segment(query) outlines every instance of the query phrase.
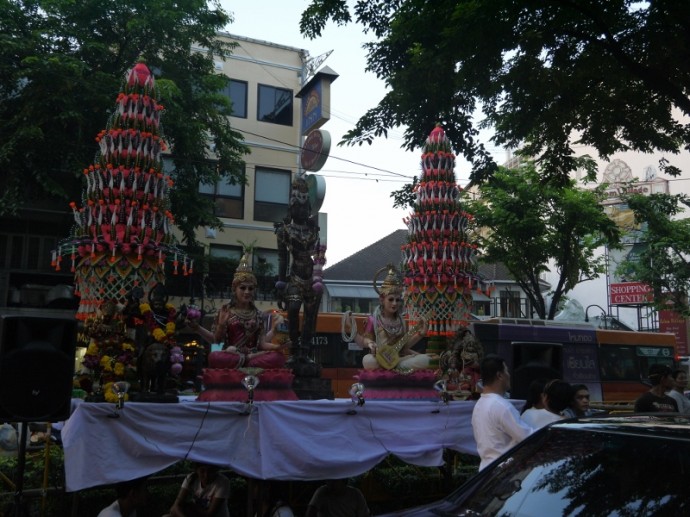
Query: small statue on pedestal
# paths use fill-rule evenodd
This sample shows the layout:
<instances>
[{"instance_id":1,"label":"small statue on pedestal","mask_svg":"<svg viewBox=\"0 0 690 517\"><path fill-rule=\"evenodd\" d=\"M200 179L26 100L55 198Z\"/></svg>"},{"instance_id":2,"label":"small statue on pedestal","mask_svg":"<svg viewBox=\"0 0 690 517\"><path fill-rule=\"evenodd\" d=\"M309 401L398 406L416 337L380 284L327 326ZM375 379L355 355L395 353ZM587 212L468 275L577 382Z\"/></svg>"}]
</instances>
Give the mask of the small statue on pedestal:
<instances>
[{"instance_id":1,"label":"small statue on pedestal","mask_svg":"<svg viewBox=\"0 0 690 517\"><path fill-rule=\"evenodd\" d=\"M483 348L481 344L474 336L469 329L461 328L457 333L453 341L451 348L442 354L440 360L441 377L448 381L448 389L456 399L476 399L480 393L479 383L481 379L480 364L483 357Z\"/></svg>"}]
</instances>

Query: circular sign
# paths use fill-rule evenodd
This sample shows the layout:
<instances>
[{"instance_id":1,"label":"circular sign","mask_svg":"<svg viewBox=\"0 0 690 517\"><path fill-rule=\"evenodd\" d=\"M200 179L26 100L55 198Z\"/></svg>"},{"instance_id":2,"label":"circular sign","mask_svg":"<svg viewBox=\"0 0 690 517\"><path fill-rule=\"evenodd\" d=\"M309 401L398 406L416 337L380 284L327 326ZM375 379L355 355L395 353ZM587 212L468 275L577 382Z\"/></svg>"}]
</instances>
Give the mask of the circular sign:
<instances>
[{"instance_id":1,"label":"circular sign","mask_svg":"<svg viewBox=\"0 0 690 517\"><path fill-rule=\"evenodd\" d=\"M302 147L300 158L300 162L303 169L314 172L320 170L323 166L328 158L331 144L331 139L330 135L327 131L317 129L311 131L307 136Z\"/></svg>"},{"instance_id":2,"label":"circular sign","mask_svg":"<svg viewBox=\"0 0 690 517\"><path fill-rule=\"evenodd\" d=\"M319 211L324 201L326 189L326 184L325 180L322 176L312 175L308 175L306 179L309 189L309 195L312 211L313 214Z\"/></svg>"}]
</instances>

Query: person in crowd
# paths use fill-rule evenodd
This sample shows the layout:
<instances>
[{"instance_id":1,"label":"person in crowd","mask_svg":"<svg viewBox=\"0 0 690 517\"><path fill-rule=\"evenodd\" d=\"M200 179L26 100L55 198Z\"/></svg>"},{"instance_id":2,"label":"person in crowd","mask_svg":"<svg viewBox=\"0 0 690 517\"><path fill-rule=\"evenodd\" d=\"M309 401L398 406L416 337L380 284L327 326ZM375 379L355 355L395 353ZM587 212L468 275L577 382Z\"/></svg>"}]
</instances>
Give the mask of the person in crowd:
<instances>
[{"instance_id":1,"label":"person in crowd","mask_svg":"<svg viewBox=\"0 0 690 517\"><path fill-rule=\"evenodd\" d=\"M232 289L235 297L221 308L216 317L211 332L193 320L188 325L204 339L211 343L224 342L224 349L219 352L212 352L209 356L209 364L216 362L227 368L257 367L262 368L282 368L285 363L285 356L280 349L288 344L271 344L274 328L266 333L263 313L254 305L254 297L257 281L252 271L246 252L242 258L233 278ZM280 320L274 318L275 325ZM217 354L224 354L217 357L211 357Z\"/></svg>"},{"instance_id":2,"label":"person in crowd","mask_svg":"<svg viewBox=\"0 0 690 517\"><path fill-rule=\"evenodd\" d=\"M230 480L219 472L219 466L197 463L193 472L186 476L183 482L175 501L169 511L164 517L229 517L228 501L230 494Z\"/></svg>"},{"instance_id":3,"label":"person in crowd","mask_svg":"<svg viewBox=\"0 0 690 517\"><path fill-rule=\"evenodd\" d=\"M685 391L687 388L688 382L687 371L682 369L677 369L672 372L672 376L674 380L674 387L668 391L667 395L671 397L676 401L678 409L680 413L690 413L690 399L685 395Z\"/></svg>"},{"instance_id":4,"label":"person in crowd","mask_svg":"<svg viewBox=\"0 0 690 517\"><path fill-rule=\"evenodd\" d=\"M572 397L572 389L570 384L559 379L553 379L545 384L542 397L543 407L544 408L529 410L522 414L522 419L534 429L538 429L563 418L561 414L568 406Z\"/></svg>"},{"instance_id":5,"label":"person in crowd","mask_svg":"<svg viewBox=\"0 0 690 517\"><path fill-rule=\"evenodd\" d=\"M358 489L349 485L347 479L337 479L333 480L328 480L326 484L316 489L308 505L305 517L370 517L370 512L367 503L362 492Z\"/></svg>"},{"instance_id":6,"label":"person in crowd","mask_svg":"<svg viewBox=\"0 0 690 517\"><path fill-rule=\"evenodd\" d=\"M650 365L648 376L652 387L635 401L634 412L678 412L678 407L675 399L667 395L666 392L674 387L674 381L671 370L668 366L657 363Z\"/></svg>"},{"instance_id":7,"label":"person in crowd","mask_svg":"<svg viewBox=\"0 0 690 517\"><path fill-rule=\"evenodd\" d=\"M288 503L289 499L288 494L288 482L282 481L272 480L264 482L264 486L257 509L256 517L294 517L293 511Z\"/></svg>"},{"instance_id":8,"label":"person in crowd","mask_svg":"<svg viewBox=\"0 0 690 517\"><path fill-rule=\"evenodd\" d=\"M144 477L117 483L115 487L117 498L113 503L99 512L97 517L137 517L137 510L141 510L144 506L148 498L147 479Z\"/></svg>"},{"instance_id":9,"label":"person in crowd","mask_svg":"<svg viewBox=\"0 0 690 517\"><path fill-rule=\"evenodd\" d=\"M523 415L529 410L544 409L544 403L543 399L544 395L544 389L548 381L547 379L542 378L536 379L531 382L528 388L528 394L524 405L520 413Z\"/></svg>"},{"instance_id":10,"label":"person in crowd","mask_svg":"<svg viewBox=\"0 0 690 517\"><path fill-rule=\"evenodd\" d=\"M387 274L380 287L374 285L379 296L380 304L368 318L363 334L356 333L354 340L358 344L371 352L362 358L363 369L370 370L381 368L389 370L395 369L405 371L416 370L428 368L430 357L426 354L415 351L412 347L423 338L426 332L426 321L412 329L407 329L402 314L402 283L397 271L394 266L389 264L385 269ZM352 328L346 327L346 332L350 332Z\"/></svg>"},{"instance_id":11,"label":"person in crowd","mask_svg":"<svg viewBox=\"0 0 690 517\"><path fill-rule=\"evenodd\" d=\"M505 397L506 392L510 389L510 374L506 363L502 358L494 355L484 357L480 367L483 384L483 391L473 410L472 417L472 424L473 432L479 454L481 460L479 470L483 469L495 459L531 434L535 430L520 418L518 411Z\"/></svg>"},{"instance_id":12,"label":"person in crowd","mask_svg":"<svg viewBox=\"0 0 690 517\"><path fill-rule=\"evenodd\" d=\"M595 413L590 408L590 395L588 387L583 384L577 384L572 387L573 395L569 405L562 413L565 418L569 418L590 416Z\"/></svg>"}]
</instances>

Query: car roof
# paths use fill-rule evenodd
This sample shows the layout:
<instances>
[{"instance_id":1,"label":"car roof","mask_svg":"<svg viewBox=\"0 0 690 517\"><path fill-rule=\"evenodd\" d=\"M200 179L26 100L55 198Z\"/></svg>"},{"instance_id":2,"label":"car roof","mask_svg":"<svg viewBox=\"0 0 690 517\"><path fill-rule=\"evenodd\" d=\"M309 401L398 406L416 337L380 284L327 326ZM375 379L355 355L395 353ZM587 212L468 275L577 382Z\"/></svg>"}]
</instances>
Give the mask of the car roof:
<instances>
[{"instance_id":1,"label":"car roof","mask_svg":"<svg viewBox=\"0 0 690 517\"><path fill-rule=\"evenodd\" d=\"M623 434L652 435L659 438L690 440L690 415L671 413L647 413L643 414L610 415L564 420L555 422L548 427L552 429L577 430Z\"/></svg>"}]
</instances>

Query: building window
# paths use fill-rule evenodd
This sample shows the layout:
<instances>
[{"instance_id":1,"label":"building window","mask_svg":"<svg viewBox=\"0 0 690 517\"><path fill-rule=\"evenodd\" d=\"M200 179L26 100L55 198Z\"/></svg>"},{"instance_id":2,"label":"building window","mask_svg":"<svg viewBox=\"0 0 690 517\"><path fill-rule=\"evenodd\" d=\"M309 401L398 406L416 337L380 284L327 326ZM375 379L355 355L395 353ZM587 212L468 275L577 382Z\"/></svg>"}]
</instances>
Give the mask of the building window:
<instances>
[{"instance_id":1,"label":"building window","mask_svg":"<svg viewBox=\"0 0 690 517\"><path fill-rule=\"evenodd\" d=\"M293 122L293 94L291 90L265 85L258 85L258 94L257 120L281 125L292 126Z\"/></svg>"},{"instance_id":2,"label":"building window","mask_svg":"<svg viewBox=\"0 0 690 517\"><path fill-rule=\"evenodd\" d=\"M254 220L258 221L275 222L280 222L287 216L290 191L291 175L290 171L261 168L257 167L255 177L255 187Z\"/></svg>"},{"instance_id":3,"label":"building window","mask_svg":"<svg viewBox=\"0 0 690 517\"><path fill-rule=\"evenodd\" d=\"M232 112L231 116L241 118L247 118L247 102L248 82L230 79L227 85L222 92L225 95L229 98L232 104Z\"/></svg>"},{"instance_id":4,"label":"building window","mask_svg":"<svg viewBox=\"0 0 690 517\"><path fill-rule=\"evenodd\" d=\"M502 290L500 293L500 308L501 312L500 316L514 318L518 318L523 317L521 313L521 304L520 293L516 291Z\"/></svg>"},{"instance_id":5,"label":"building window","mask_svg":"<svg viewBox=\"0 0 690 517\"><path fill-rule=\"evenodd\" d=\"M229 298L232 294L231 286L234 274L239 264L242 254L242 247L236 246L210 244L208 260L208 275L205 281L206 293L209 298Z\"/></svg>"},{"instance_id":6,"label":"building window","mask_svg":"<svg viewBox=\"0 0 690 517\"><path fill-rule=\"evenodd\" d=\"M275 284L278 278L278 254L277 250L258 248L253 251L253 271L257 279L258 288L257 299L270 300L275 298Z\"/></svg>"},{"instance_id":7,"label":"building window","mask_svg":"<svg viewBox=\"0 0 690 517\"><path fill-rule=\"evenodd\" d=\"M223 178L215 184L208 184L200 183L199 188L199 193L214 198L215 216L236 219L244 219L244 185L238 183L232 184L228 178Z\"/></svg>"}]
</instances>

